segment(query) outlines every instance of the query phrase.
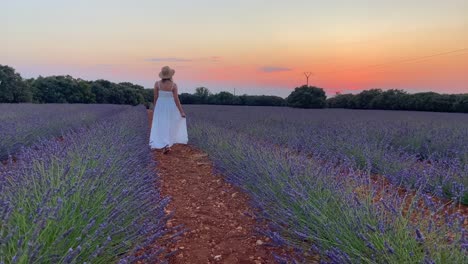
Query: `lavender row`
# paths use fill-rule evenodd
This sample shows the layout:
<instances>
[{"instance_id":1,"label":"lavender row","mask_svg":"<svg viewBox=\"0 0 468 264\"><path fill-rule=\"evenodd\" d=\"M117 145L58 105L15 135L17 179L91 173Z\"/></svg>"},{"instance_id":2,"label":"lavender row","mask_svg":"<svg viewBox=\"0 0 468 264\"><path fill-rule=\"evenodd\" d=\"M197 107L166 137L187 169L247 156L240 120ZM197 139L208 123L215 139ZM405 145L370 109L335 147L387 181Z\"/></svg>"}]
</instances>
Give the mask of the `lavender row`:
<instances>
[{"instance_id":1,"label":"lavender row","mask_svg":"<svg viewBox=\"0 0 468 264\"><path fill-rule=\"evenodd\" d=\"M352 170L353 165L348 161L338 164L327 159L312 159L296 151L278 147L235 130L230 127L222 127L212 123L210 118L192 117L190 121L190 141L207 152L218 170L232 183L241 187L249 193L261 213L258 217L268 220L271 229L264 231L277 244L291 246L301 253L302 258L294 260L300 263L312 263L318 254L322 263L468 263L468 237L463 227L464 217L458 214L444 214L442 203L435 201L419 190L414 196L402 196L385 185L380 192L370 181L370 174L359 170ZM427 215L442 215L442 219L427 217ZM278 258L279 263L291 262L291 260ZM417 201L424 200L425 210ZM388 193L385 197L378 197L381 192Z\"/></svg>"},{"instance_id":2,"label":"lavender row","mask_svg":"<svg viewBox=\"0 0 468 264\"><path fill-rule=\"evenodd\" d=\"M0 160L6 159L9 154L13 154L19 150L22 146L28 146L40 139L48 139L54 137L60 136L67 131L91 124L96 121L104 119L129 109L129 106L111 105L95 105L73 104L47 104L43 105L31 104L0 104Z\"/></svg>"},{"instance_id":3,"label":"lavender row","mask_svg":"<svg viewBox=\"0 0 468 264\"><path fill-rule=\"evenodd\" d=\"M134 263L140 261L147 263L162 261L164 249L155 245L165 234L166 215L163 210L168 201L161 197L158 190L154 162L147 144L147 132L148 126L145 107L129 107L124 111L88 128L81 128L65 134L62 142L53 139L39 141L28 148L24 148L17 153L17 159L0 168L0 263Z\"/></svg>"},{"instance_id":4,"label":"lavender row","mask_svg":"<svg viewBox=\"0 0 468 264\"><path fill-rule=\"evenodd\" d=\"M340 162L352 163L353 167L370 171L375 174L383 174L394 184L414 189L422 188L437 195L468 204L468 115L464 114L430 113L395 111L345 110L334 109L310 110L264 107L192 106L188 106L191 120L205 120L210 123L283 147L302 153Z\"/></svg>"}]
</instances>

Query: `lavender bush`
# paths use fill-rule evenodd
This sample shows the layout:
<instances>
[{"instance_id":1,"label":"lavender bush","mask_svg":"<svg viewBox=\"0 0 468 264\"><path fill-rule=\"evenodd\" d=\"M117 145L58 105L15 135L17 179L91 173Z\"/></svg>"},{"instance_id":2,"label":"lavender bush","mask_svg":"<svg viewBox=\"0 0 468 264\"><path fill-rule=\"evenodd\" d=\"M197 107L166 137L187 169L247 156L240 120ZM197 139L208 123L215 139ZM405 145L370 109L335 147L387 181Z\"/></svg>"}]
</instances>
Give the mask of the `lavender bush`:
<instances>
[{"instance_id":1,"label":"lavender bush","mask_svg":"<svg viewBox=\"0 0 468 264\"><path fill-rule=\"evenodd\" d=\"M156 186L157 182L154 162L147 144L147 132L148 126L145 107L127 107L119 113L88 128L83 128L66 133L62 142L53 139L40 141L27 148L22 148L17 154L17 160L0 168L0 263L132 263L140 261L147 263L159 261L163 249L156 243L165 233L166 216L163 210L168 201L161 197Z\"/></svg>"},{"instance_id":2,"label":"lavender bush","mask_svg":"<svg viewBox=\"0 0 468 264\"><path fill-rule=\"evenodd\" d=\"M448 215L442 220L436 220L426 215L442 215L442 204L427 197L422 189L416 190L415 196L402 196L385 186L375 186L370 179L371 170L356 170L353 160L330 160L331 154L311 157L292 149L277 146L266 140L277 137L278 131L273 129L259 139L253 135L261 130L259 123L268 122L272 125L276 121L268 120L259 120L248 125L228 122L233 120L241 122L241 118L225 111L214 111L208 107L204 109L190 108L189 123L191 142L208 152L217 169L227 176L228 180L249 192L254 202L258 206L263 217L271 223L271 230L266 232L276 243L289 245L302 252L304 258L297 261L305 263L311 262L308 256L320 254L322 263L464 263L468 261L466 232L463 227L464 218L456 214ZM416 201L424 200L428 211L423 210ZM284 133L292 127L286 126L278 133ZM388 193L383 197L379 197L378 193ZM240 128L250 128L245 132ZM248 121L252 118L243 115ZM364 156L365 161L371 157Z\"/></svg>"},{"instance_id":3,"label":"lavender bush","mask_svg":"<svg viewBox=\"0 0 468 264\"><path fill-rule=\"evenodd\" d=\"M96 105L74 104L47 104L43 105L31 104L0 104L0 160L6 159L8 154L12 154L19 150L20 146L28 146L40 139L47 139L61 135L66 132L87 125L127 110L131 106L111 105Z\"/></svg>"},{"instance_id":4,"label":"lavender bush","mask_svg":"<svg viewBox=\"0 0 468 264\"><path fill-rule=\"evenodd\" d=\"M313 110L267 107L192 106L188 106L192 119L206 121L278 146L309 155L339 162L351 163L354 168L369 170L374 174L382 174L394 184L415 189L423 188L427 192L468 204L468 140L468 114L431 113L399 111L358 110L325 109Z\"/></svg>"}]
</instances>

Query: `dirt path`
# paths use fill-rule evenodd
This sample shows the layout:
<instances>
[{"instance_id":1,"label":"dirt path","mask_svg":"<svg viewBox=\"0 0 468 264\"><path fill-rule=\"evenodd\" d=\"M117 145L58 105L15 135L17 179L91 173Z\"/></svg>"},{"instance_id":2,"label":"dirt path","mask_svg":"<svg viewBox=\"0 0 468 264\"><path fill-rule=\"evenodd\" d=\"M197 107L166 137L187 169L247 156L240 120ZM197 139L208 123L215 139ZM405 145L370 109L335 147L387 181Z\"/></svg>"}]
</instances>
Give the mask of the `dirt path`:
<instances>
[{"instance_id":1,"label":"dirt path","mask_svg":"<svg viewBox=\"0 0 468 264\"><path fill-rule=\"evenodd\" d=\"M249 215L253 215L253 210L249 205L249 200L248 196L235 187L225 182L221 176L213 174L213 167L207 155L194 147L189 145L175 145L168 154L163 154L159 151L153 151L154 158L158 163L158 169L161 180L161 189L162 195L172 197L171 201L167 209L168 212L174 212L174 217L168 222L168 227L182 225L189 230L177 241L173 244L167 246L172 250L179 250L170 258L170 263L275 263L272 253L284 254L284 250L269 246L269 239L255 231L261 226Z\"/></svg>"}]
</instances>

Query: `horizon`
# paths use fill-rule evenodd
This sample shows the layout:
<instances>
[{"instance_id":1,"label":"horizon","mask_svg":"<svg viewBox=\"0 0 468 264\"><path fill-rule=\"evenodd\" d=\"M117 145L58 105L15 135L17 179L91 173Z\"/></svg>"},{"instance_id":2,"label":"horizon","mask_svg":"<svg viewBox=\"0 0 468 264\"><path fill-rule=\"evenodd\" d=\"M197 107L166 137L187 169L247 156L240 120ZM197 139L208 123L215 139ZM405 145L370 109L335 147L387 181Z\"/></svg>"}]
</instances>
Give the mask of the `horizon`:
<instances>
[{"instance_id":1,"label":"horizon","mask_svg":"<svg viewBox=\"0 0 468 264\"><path fill-rule=\"evenodd\" d=\"M114 82L131 82L151 89L162 66L169 65L177 71L174 77L180 88L180 93L192 93L196 87L205 86L213 92L236 90L236 94L287 96L294 88L305 84L304 72L313 72L308 85L323 88L329 97L337 93L355 93L372 88L389 89L402 89L411 93L432 91L439 93L461 94L468 91L468 2L462 0L436 1L414 1L410 3L401 0L382 2L363 0L350 2L335 0L325 3L317 1L242 1L222 2L210 1L157 3L153 1L141 1L137 4L126 1L102 1L98 3L88 0L78 2L51 0L38 2L30 1L4 2L5 11L0 20L5 27L0 28L0 33L7 40L0 42L0 63L13 67L25 78L55 75L69 75L87 80L105 79Z\"/></svg>"}]
</instances>

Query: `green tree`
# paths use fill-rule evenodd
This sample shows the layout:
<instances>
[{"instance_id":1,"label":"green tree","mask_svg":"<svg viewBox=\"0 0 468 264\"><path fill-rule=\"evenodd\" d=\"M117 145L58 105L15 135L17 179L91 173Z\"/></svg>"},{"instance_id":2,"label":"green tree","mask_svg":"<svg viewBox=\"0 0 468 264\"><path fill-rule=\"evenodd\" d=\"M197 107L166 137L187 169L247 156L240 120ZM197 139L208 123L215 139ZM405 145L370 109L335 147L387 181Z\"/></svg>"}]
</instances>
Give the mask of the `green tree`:
<instances>
[{"instance_id":1,"label":"green tree","mask_svg":"<svg viewBox=\"0 0 468 264\"><path fill-rule=\"evenodd\" d=\"M351 94L339 94L331 98L327 99L327 107L332 108L355 108L355 98L354 100L355 95Z\"/></svg>"},{"instance_id":2,"label":"green tree","mask_svg":"<svg viewBox=\"0 0 468 264\"><path fill-rule=\"evenodd\" d=\"M95 96L92 92L90 84L82 79L75 79L68 75L66 76L61 76L39 77L31 82L32 89L34 93L34 101L40 103L96 103Z\"/></svg>"},{"instance_id":3,"label":"green tree","mask_svg":"<svg viewBox=\"0 0 468 264\"><path fill-rule=\"evenodd\" d=\"M179 97L181 104L196 104L198 101L198 97L196 95L187 93L183 93L179 95Z\"/></svg>"},{"instance_id":4,"label":"green tree","mask_svg":"<svg viewBox=\"0 0 468 264\"><path fill-rule=\"evenodd\" d=\"M326 96L324 90L320 88L309 86L303 85L305 86L297 87L286 99L288 106L300 108L324 108L326 104Z\"/></svg>"},{"instance_id":5,"label":"green tree","mask_svg":"<svg viewBox=\"0 0 468 264\"><path fill-rule=\"evenodd\" d=\"M133 83L123 82L125 83L119 83L115 88L120 95L123 97L119 103L124 104L136 105L145 103L145 99L143 95L144 90L143 86L131 84Z\"/></svg>"},{"instance_id":6,"label":"green tree","mask_svg":"<svg viewBox=\"0 0 468 264\"><path fill-rule=\"evenodd\" d=\"M375 92L376 94L371 100L365 108L370 109L398 110L404 109L404 105L406 100L407 93L402 90L392 89L385 91Z\"/></svg>"},{"instance_id":7,"label":"green tree","mask_svg":"<svg viewBox=\"0 0 468 264\"><path fill-rule=\"evenodd\" d=\"M204 87L199 87L195 89L195 91L194 95L195 95L197 99L197 103L204 104L204 103L208 103L208 100L211 94L211 93L208 88Z\"/></svg>"},{"instance_id":8,"label":"green tree","mask_svg":"<svg viewBox=\"0 0 468 264\"><path fill-rule=\"evenodd\" d=\"M209 103L212 104L231 105L240 104L240 100L234 95L228 92L222 91L222 92L212 95L210 95L209 99Z\"/></svg>"},{"instance_id":9,"label":"green tree","mask_svg":"<svg viewBox=\"0 0 468 264\"><path fill-rule=\"evenodd\" d=\"M453 111L458 112L468 113L468 94L459 94L461 95L457 95L457 98L453 106Z\"/></svg>"},{"instance_id":10,"label":"green tree","mask_svg":"<svg viewBox=\"0 0 468 264\"><path fill-rule=\"evenodd\" d=\"M354 107L360 109L371 109L372 107L372 101L377 97L382 94L382 90L380 89L371 89L369 90L365 90L358 94L354 97Z\"/></svg>"},{"instance_id":11,"label":"green tree","mask_svg":"<svg viewBox=\"0 0 468 264\"><path fill-rule=\"evenodd\" d=\"M144 87L140 85L129 83L131 82L122 82L118 84L121 86L126 87L131 89L140 90L144 90Z\"/></svg>"},{"instance_id":12,"label":"green tree","mask_svg":"<svg viewBox=\"0 0 468 264\"><path fill-rule=\"evenodd\" d=\"M249 95L243 94L245 95L238 96L239 104L243 105L256 106L282 106L286 105L286 103L285 99L277 96L257 95Z\"/></svg>"},{"instance_id":13,"label":"green tree","mask_svg":"<svg viewBox=\"0 0 468 264\"><path fill-rule=\"evenodd\" d=\"M38 103L65 103L67 102L62 92L62 86L60 85L60 81L56 76L44 77L40 76L32 82L32 88L34 92L34 101Z\"/></svg>"},{"instance_id":14,"label":"green tree","mask_svg":"<svg viewBox=\"0 0 468 264\"><path fill-rule=\"evenodd\" d=\"M457 101L457 97L455 95L443 94L439 94L435 96L434 95L432 104L435 110L436 111L445 112L449 112L453 111L453 107Z\"/></svg>"},{"instance_id":15,"label":"green tree","mask_svg":"<svg viewBox=\"0 0 468 264\"><path fill-rule=\"evenodd\" d=\"M11 103L32 102L32 92L27 82L23 80L19 73L16 73L14 68L8 66L0 65L0 103Z\"/></svg>"},{"instance_id":16,"label":"green tree","mask_svg":"<svg viewBox=\"0 0 468 264\"><path fill-rule=\"evenodd\" d=\"M154 100L154 89L152 88L148 89L145 89L142 91L141 92L143 96L144 100L144 103L147 108L150 108L150 106L153 102Z\"/></svg>"},{"instance_id":17,"label":"green tree","mask_svg":"<svg viewBox=\"0 0 468 264\"><path fill-rule=\"evenodd\" d=\"M80 90L81 94L81 103L92 104L92 103L96 103L96 100L95 95L92 91L90 83L84 80L80 79L77 80L78 84L78 89Z\"/></svg>"},{"instance_id":18,"label":"green tree","mask_svg":"<svg viewBox=\"0 0 468 264\"><path fill-rule=\"evenodd\" d=\"M90 82L92 92L95 96L96 103L104 103L104 104L108 103L112 103L110 97L112 89L112 85L113 85L110 81L104 80L95 80L97 81Z\"/></svg>"},{"instance_id":19,"label":"green tree","mask_svg":"<svg viewBox=\"0 0 468 264\"><path fill-rule=\"evenodd\" d=\"M434 99L438 94L434 92L422 92L424 93L420 93L412 94L411 96L409 106L410 104L410 109L407 110L426 111L433 111L437 110L433 107L432 103Z\"/></svg>"}]
</instances>

